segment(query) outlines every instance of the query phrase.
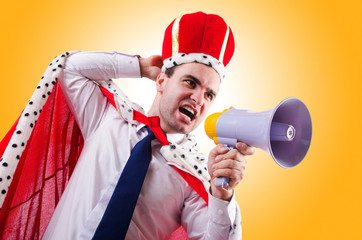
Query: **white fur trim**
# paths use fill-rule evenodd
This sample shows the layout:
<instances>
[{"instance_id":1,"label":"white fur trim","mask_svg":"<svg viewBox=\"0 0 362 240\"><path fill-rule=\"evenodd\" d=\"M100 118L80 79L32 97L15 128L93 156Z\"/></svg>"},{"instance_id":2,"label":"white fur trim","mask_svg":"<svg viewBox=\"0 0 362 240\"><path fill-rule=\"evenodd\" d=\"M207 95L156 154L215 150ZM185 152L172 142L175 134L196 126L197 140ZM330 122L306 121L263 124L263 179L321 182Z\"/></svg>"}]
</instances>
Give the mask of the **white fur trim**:
<instances>
[{"instance_id":1,"label":"white fur trim","mask_svg":"<svg viewBox=\"0 0 362 240\"><path fill-rule=\"evenodd\" d=\"M215 69L215 71L219 74L221 82L225 77L225 68L223 64L215 58L209 55L201 53L179 53L177 54L164 60L163 63L162 71L165 71L170 68L186 63L193 63L191 62L201 63L211 67Z\"/></svg>"}]
</instances>

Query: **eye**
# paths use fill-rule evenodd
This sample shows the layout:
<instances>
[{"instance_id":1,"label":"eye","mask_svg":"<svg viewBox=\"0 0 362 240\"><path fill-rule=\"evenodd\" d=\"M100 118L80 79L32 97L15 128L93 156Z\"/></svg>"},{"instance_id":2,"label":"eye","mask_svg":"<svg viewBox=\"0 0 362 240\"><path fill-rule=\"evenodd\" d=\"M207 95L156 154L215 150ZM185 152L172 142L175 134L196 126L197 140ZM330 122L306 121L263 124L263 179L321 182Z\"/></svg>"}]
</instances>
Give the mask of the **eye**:
<instances>
[{"instance_id":1,"label":"eye","mask_svg":"<svg viewBox=\"0 0 362 240\"><path fill-rule=\"evenodd\" d=\"M195 88L196 87L196 83L192 80L188 79L184 81L192 88Z\"/></svg>"},{"instance_id":2,"label":"eye","mask_svg":"<svg viewBox=\"0 0 362 240\"><path fill-rule=\"evenodd\" d=\"M206 97L209 101L213 101L213 100L215 96L214 94L208 92L204 94L206 95Z\"/></svg>"}]
</instances>

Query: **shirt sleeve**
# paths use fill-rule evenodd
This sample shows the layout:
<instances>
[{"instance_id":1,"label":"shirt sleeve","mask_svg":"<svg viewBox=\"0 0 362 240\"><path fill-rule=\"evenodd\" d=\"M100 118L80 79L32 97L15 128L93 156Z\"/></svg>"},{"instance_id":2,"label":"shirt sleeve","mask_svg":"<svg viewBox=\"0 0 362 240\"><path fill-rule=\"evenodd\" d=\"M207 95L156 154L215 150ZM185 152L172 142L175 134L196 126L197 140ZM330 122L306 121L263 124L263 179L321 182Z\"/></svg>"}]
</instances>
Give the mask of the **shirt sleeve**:
<instances>
[{"instance_id":1,"label":"shirt sleeve","mask_svg":"<svg viewBox=\"0 0 362 240\"><path fill-rule=\"evenodd\" d=\"M101 122L105 112L110 105L97 84L97 81L102 81L117 78L136 78L140 77L140 69L137 57L118 53L94 52L80 52L70 55L66 61L64 68L63 75L60 79L59 83L68 104L80 128L84 138L90 136L97 128Z\"/></svg>"},{"instance_id":2,"label":"shirt sleeve","mask_svg":"<svg viewBox=\"0 0 362 240\"><path fill-rule=\"evenodd\" d=\"M207 206L206 202L193 190L189 197L185 201L185 205L182 214L181 221L188 234L189 239L205 239L209 240L218 239L241 239L241 231L236 231L241 229L240 211L234 195L230 202L216 198L209 193L209 202Z\"/></svg>"}]
</instances>

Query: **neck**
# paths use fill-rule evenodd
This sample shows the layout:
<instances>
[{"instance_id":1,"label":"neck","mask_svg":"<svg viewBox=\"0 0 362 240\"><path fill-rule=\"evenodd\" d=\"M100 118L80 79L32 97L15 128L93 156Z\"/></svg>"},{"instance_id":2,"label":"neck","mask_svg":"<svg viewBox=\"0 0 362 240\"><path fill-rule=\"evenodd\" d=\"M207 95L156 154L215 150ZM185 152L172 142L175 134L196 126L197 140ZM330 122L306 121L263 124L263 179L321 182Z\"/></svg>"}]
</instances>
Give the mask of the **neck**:
<instances>
[{"instance_id":1,"label":"neck","mask_svg":"<svg viewBox=\"0 0 362 240\"><path fill-rule=\"evenodd\" d=\"M149 116L160 116L158 108L159 104L159 98L157 94L154 100L150 109L147 114Z\"/></svg>"}]
</instances>

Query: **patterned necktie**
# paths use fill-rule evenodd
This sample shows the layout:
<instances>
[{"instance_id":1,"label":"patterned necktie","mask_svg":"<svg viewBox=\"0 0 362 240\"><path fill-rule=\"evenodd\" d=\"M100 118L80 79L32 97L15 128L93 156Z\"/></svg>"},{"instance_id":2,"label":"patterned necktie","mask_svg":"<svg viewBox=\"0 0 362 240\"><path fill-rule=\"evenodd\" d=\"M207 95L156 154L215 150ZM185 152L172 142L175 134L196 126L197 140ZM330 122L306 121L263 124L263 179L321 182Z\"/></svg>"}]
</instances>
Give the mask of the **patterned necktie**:
<instances>
[{"instance_id":1,"label":"patterned necktie","mask_svg":"<svg viewBox=\"0 0 362 240\"><path fill-rule=\"evenodd\" d=\"M126 235L141 188L150 163L152 151L151 148L151 141L157 137L163 146L169 144L166 137L160 128L159 119L158 117L147 117L140 113L134 110L134 120L136 120L147 125L148 135L135 145L123 171L119 179L109 203L92 239L97 239L102 240L107 239L124 239Z\"/></svg>"}]
</instances>

